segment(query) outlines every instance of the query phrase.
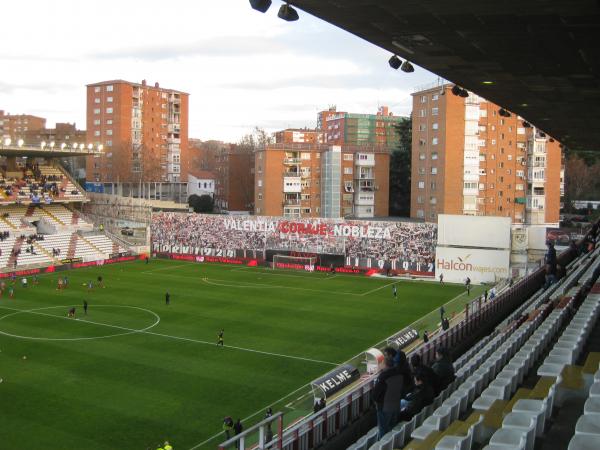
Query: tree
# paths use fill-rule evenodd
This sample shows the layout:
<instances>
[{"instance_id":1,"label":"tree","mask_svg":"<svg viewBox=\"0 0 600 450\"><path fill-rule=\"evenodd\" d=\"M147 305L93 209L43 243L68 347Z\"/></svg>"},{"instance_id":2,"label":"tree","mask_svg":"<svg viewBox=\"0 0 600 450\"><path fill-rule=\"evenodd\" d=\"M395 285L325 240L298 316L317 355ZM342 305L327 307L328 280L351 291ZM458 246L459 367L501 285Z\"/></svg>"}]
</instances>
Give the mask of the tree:
<instances>
[{"instance_id":1,"label":"tree","mask_svg":"<svg viewBox=\"0 0 600 450\"><path fill-rule=\"evenodd\" d=\"M567 153L565 167L565 203L567 210L571 210L571 202L575 200L594 200L600 198L600 162L592 157L583 158L581 154L573 153Z\"/></svg>"},{"instance_id":2,"label":"tree","mask_svg":"<svg viewBox=\"0 0 600 450\"><path fill-rule=\"evenodd\" d=\"M391 153L390 162L389 214L392 216L399 216L406 217L410 216L411 182L411 159L412 137L412 119L410 118L396 125L396 131L399 136L399 146Z\"/></svg>"},{"instance_id":3,"label":"tree","mask_svg":"<svg viewBox=\"0 0 600 450\"><path fill-rule=\"evenodd\" d=\"M199 213L212 213L214 206L214 199L209 195L203 195L199 196L193 193L188 199L189 206L193 208L194 212Z\"/></svg>"}]
</instances>

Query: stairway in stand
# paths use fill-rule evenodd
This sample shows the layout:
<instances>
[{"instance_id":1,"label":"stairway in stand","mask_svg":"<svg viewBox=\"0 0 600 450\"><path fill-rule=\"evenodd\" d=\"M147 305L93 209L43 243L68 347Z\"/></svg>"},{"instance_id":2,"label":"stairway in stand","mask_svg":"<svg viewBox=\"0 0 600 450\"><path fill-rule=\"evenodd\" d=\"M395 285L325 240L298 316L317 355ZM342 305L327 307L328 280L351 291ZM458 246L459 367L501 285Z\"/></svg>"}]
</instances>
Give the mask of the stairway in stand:
<instances>
[{"instance_id":1,"label":"stairway in stand","mask_svg":"<svg viewBox=\"0 0 600 450\"><path fill-rule=\"evenodd\" d=\"M19 237L15 242L11 255L8 260L7 263L7 267L11 268L16 266L16 262L18 257L14 255L20 250L25 239L24 237Z\"/></svg>"},{"instance_id":2,"label":"stairway in stand","mask_svg":"<svg viewBox=\"0 0 600 450\"><path fill-rule=\"evenodd\" d=\"M74 258L77 244L78 236L75 232L71 236L67 253L67 258Z\"/></svg>"}]
</instances>

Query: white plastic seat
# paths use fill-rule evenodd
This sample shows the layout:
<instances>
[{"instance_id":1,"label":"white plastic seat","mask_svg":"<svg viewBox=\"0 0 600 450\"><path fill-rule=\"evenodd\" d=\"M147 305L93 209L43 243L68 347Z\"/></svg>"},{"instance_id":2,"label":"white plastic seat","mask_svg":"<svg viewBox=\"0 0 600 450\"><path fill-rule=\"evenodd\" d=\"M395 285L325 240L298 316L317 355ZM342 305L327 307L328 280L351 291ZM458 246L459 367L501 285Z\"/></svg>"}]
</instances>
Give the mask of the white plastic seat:
<instances>
[{"instance_id":1,"label":"white plastic seat","mask_svg":"<svg viewBox=\"0 0 600 450\"><path fill-rule=\"evenodd\" d=\"M595 415L583 415L578 419L575 430L575 434L588 434L596 436L600 439L600 418Z\"/></svg>"},{"instance_id":2,"label":"white plastic seat","mask_svg":"<svg viewBox=\"0 0 600 450\"><path fill-rule=\"evenodd\" d=\"M596 450L599 448L600 442L599 438L595 436L586 434L575 434L569 443L568 450Z\"/></svg>"},{"instance_id":3,"label":"white plastic seat","mask_svg":"<svg viewBox=\"0 0 600 450\"><path fill-rule=\"evenodd\" d=\"M595 397L600 397L600 382L595 382L591 387L589 392L589 396L590 398Z\"/></svg>"},{"instance_id":4,"label":"white plastic seat","mask_svg":"<svg viewBox=\"0 0 600 450\"><path fill-rule=\"evenodd\" d=\"M526 436L527 436L526 432L520 430L515 428L501 428L495 432L492 436L490 440L490 444L493 445L505 446L505 448L509 448L512 450L525 450L527 441Z\"/></svg>"},{"instance_id":5,"label":"white plastic seat","mask_svg":"<svg viewBox=\"0 0 600 450\"><path fill-rule=\"evenodd\" d=\"M434 411L433 415L427 418L422 425L417 428L411 433L411 437L423 440L433 431L441 431L446 429L450 423L451 407L442 406L435 411Z\"/></svg>"},{"instance_id":6,"label":"white plastic seat","mask_svg":"<svg viewBox=\"0 0 600 450\"><path fill-rule=\"evenodd\" d=\"M544 431L545 423L546 404L543 400L520 399L514 405L512 411L517 412L528 413L536 417L536 436L541 437Z\"/></svg>"},{"instance_id":7,"label":"white plastic seat","mask_svg":"<svg viewBox=\"0 0 600 450\"><path fill-rule=\"evenodd\" d=\"M591 397L586 400L586 401L584 405L584 414L588 415L589 414L600 415L600 398L598 397ZM600 417L598 417L598 420L600 420Z\"/></svg>"},{"instance_id":8,"label":"white plastic seat","mask_svg":"<svg viewBox=\"0 0 600 450\"><path fill-rule=\"evenodd\" d=\"M567 364L549 363L544 362L537 370L537 375L540 376L555 377L559 377L562 372L564 367Z\"/></svg>"},{"instance_id":9,"label":"white plastic seat","mask_svg":"<svg viewBox=\"0 0 600 450\"><path fill-rule=\"evenodd\" d=\"M392 430L393 440L393 448L400 448L404 446L405 438L405 434L406 426L407 422L402 422L394 427Z\"/></svg>"},{"instance_id":10,"label":"white plastic seat","mask_svg":"<svg viewBox=\"0 0 600 450\"><path fill-rule=\"evenodd\" d=\"M445 436L439 441L435 447L435 450L470 450L472 445L473 439L474 428L470 427L466 436Z\"/></svg>"},{"instance_id":11,"label":"white plastic seat","mask_svg":"<svg viewBox=\"0 0 600 450\"><path fill-rule=\"evenodd\" d=\"M535 441L536 424L536 418L528 413L523 413L511 412L504 417L502 424L502 428L515 429L525 432L526 438L526 450L533 450Z\"/></svg>"}]
</instances>

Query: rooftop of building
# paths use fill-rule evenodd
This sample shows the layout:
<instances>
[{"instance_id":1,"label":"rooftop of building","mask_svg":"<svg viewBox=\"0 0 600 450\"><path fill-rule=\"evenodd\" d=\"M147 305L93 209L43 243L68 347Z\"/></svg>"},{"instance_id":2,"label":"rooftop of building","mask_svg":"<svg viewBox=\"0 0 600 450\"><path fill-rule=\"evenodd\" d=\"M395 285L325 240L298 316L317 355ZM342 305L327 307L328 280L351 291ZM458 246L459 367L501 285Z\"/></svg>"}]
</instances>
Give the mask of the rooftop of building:
<instances>
[{"instance_id":1,"label":"rooftop of building","mask_svg":"<svg viewBox=\"0 0 600 450\"><path fill-rule=\"evenodd\" d=\"M215 179L216 177L214 173L210 171L204 170L190 170L189 169L188 174L198 179L208 180L209 179Z\"/></svg>"},{"instance_id":2,"label":"rooftop of building","mask_svg":"<svg viewBox=\"0 0 600 450\"><path fill-rule=\"evenodd\" d=\"M131 82L126 80L118 79L110 80L93 83L85 85L88 87L92 87L115 84L124 84L152 89L157 89L159 90L172 92L186 95L190 95L189 93L182 91L174 89L162 87L160 85L157 81L152 85L148 84L146 80L144 80L140 83Z\"/></svg>"},{"instance_id":3,"label":"rooftop of building","mask_svg":"<svg viewBox=\"0 0 600 450\"><path fill-rule=\"evenodd\" d=\"M317 152L325 152L334 147L340 147L341 151L347 153L390 153L390 148L386 146L382 145L366 144L368 145L357 145L345 144L339 145L331 144L309 143L275 143L266 145L265 149L260 149L256 151L294 151Z\"/></svg>"}]
</instances>

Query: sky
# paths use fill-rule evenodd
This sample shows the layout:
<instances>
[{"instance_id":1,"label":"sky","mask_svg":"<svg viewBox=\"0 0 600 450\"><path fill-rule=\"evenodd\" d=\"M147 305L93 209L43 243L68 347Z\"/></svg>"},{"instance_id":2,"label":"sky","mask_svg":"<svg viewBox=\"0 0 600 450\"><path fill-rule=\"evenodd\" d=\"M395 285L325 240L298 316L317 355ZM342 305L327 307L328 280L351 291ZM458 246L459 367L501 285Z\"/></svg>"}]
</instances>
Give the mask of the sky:
<instances>
[{"instance_id":1,"label":"sky","mask_svg":"<svg viewBox=\"0 0 600 450\"><path fill-rule=\"evenodd\" d=\"M339 110L357 113L376 113L378 106L387 105L395 115L409 115L411 107L411 93L419 86L435 81L435 75L417 67L413 74L392 70L387 62L391 54L341 29L301 11L298 22L286 22L276 17L281 1L275 0L266 15L253 10L247 0L76 0L32 0L25 2L7 2L2 5L3 24L2 28L3 44L0 50L0 109L12 114L31 114L46 117L50 128L57 122L76 122L79 128L85 128L85 84L119 78L138 83L145 79L150 84L157 82L163 87L190 93L189 138L214 139L235 142L258 126L272 132L289 127L315 127L317 112L335 104Z\"/></svg>"}]
</instances>

